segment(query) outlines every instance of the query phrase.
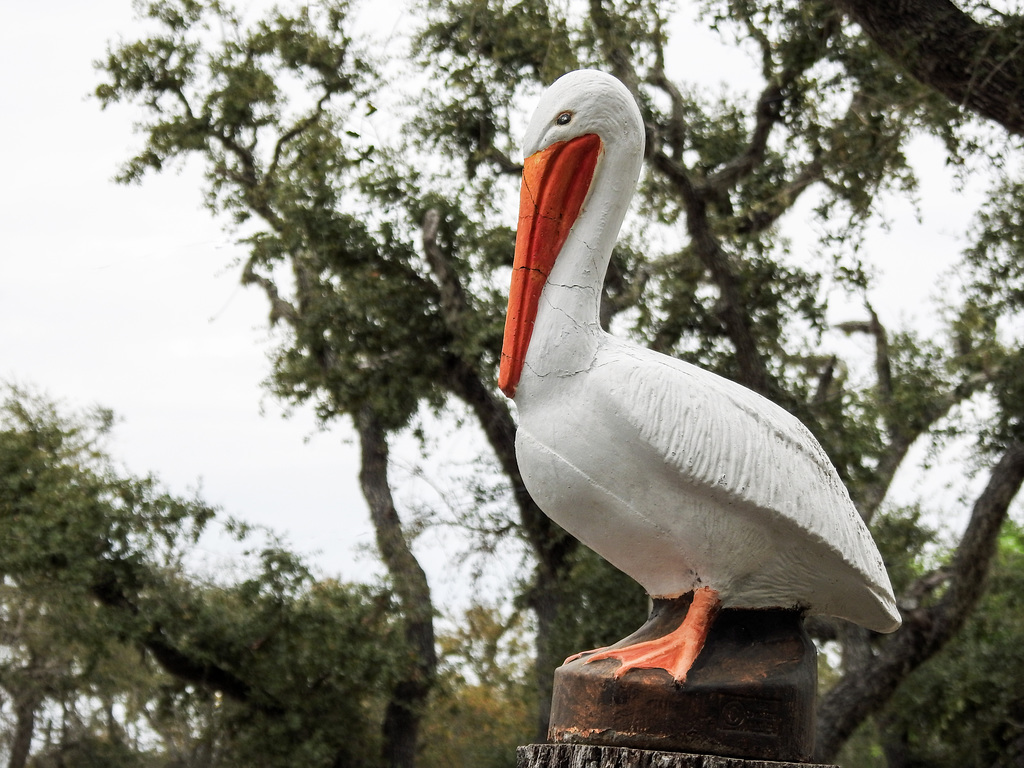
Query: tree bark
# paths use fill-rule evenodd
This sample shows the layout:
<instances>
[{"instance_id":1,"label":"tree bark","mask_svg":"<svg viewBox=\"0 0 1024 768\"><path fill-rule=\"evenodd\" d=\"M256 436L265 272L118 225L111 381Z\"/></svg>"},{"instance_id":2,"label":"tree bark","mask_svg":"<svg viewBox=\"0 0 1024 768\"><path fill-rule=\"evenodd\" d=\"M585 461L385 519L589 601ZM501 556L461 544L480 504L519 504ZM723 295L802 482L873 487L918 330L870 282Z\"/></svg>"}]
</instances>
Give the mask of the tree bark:
<instances>
[{"instance_id":1,"label":"tree bark","mask_svg":"<svg viewBox=\"0 0 1024 768\"><path fill-rule=\"evenodd\" d=\"M36 712L42 700L35 692L31 691L15 695L13 706L16 721L10 747L10 753L8 763L8 768L25 768L29 759L34 732Z\"/></svg>"},{"instance_id":2,"label":"tree bark","mask_svg":"<svg viewBox=\"0 0 1024 768\"><path fill-rule=\"evenodd\" d=\"M1013 134L1024 136L1024 19L1010 16L1004 26L990 26L979 23L948 0L834 0L836 6L845 11L886 54L916 79L938 91L954 103L1000 124Z\"/></svg>"},{"instance_id":3,"label":"tree bark","mask_svg":"<svg viewBox=\"0 0 1024 768\"><path fill-rule=\"evenodd\" d=\"M436 675L437 659L434 642L433 609L430 591L425 573L415 557L405 537L388 482L388 462L389 450L385 431L376 415L369 406L364 406L356 416L356 425L361 444L361 466L359 476L363 493L369 506L379 551L392 581L392 588L402 604L406 639L412 659L411 669L395 685L387 705L383 727L383 747L385 764L391 768L411 768L415 765L420 723Z\"/></svg>"}]
</instances>

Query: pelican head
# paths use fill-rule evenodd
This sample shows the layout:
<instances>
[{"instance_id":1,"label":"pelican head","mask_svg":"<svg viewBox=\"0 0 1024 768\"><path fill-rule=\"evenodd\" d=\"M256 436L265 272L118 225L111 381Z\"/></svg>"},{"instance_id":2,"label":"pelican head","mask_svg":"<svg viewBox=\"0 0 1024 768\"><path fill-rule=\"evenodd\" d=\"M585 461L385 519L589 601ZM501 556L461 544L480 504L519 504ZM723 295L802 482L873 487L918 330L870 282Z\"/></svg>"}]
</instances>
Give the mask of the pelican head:
<instances>
[{"instance_id":1,"label":"pelican head","mask_svg":"<svg viewBox=\"0 0 1024 768\"><path fill-rule=\"evenodd\" d=\"M633 95L614 77L595 70L577 70L561 77L544 92L524 138L524 163L518 231L498 385L507 396L514 398L530 342L541 293L566 243L574 234L586 244L601 280L640 172L644 151L644 124ZM594 252L594 243L607 244Z\"/></svg>"},{"instance_id":2,"label":"pelican head","mask_svg":"<svg viewBox=\"0 0 1024 768\"><path fill-rule=\"evenodd\" d=\"M595 70L578 70L560 77L544 92L532 118L523 141L523 154L528 158L558 142L569 141L591 133L599 136L604 144L615 146L623 145L631 149L636 161L641 160L644 150L644 127L641 115L633 96L619 80L603 72Z\"/></svg>"}]
</instances>

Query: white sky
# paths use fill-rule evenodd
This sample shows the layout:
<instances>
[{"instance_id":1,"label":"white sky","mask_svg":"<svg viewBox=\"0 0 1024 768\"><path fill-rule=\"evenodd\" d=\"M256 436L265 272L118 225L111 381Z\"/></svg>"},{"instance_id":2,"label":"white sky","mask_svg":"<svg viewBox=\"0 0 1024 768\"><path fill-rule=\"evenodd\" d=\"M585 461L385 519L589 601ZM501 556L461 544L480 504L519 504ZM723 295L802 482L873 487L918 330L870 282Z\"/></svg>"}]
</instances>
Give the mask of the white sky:
<instances>
[{"instance_id":1,"label":"white sky","mask_svg":"<svg viewBox=\"0 0 1024 768\"><path fill-rule=\"evenodd\" d=\"M125 107L102 112L90 95L99 79L91 64L103 55L108 41L135 31L130 0L53 0L45 3L7 3L0 18L0 234L0 379L33 385L77 408L97 403L114 409L122 417L111 450L136 473L154 472L177 494L201 485L203 498L231 514L281 531L298 550L314 554L322 571L352 579L374 566L370 558L353 556L356 547L372 543L372 532L356 480L356 453L343 428L317 434L311 414L300 412L285 420L280 405L261 390L269 348L265 300L257 291L240 288L233 261L241 253L202 204L198 168L147 178L142 186L120 187L110 179L140 140L132 134L133 113ZM952 185L938 162L926 163L921 223L907 206L894 208L895 229L872 240L897 301L875 301L884 321L892 323L915 310L934 291L933 277L954 259L971 207L947 192ZM730 76L706 51L687 47L679 59L716 80ZM435 587L448 555L433 551Z\"/></svg>"}]
</instances>

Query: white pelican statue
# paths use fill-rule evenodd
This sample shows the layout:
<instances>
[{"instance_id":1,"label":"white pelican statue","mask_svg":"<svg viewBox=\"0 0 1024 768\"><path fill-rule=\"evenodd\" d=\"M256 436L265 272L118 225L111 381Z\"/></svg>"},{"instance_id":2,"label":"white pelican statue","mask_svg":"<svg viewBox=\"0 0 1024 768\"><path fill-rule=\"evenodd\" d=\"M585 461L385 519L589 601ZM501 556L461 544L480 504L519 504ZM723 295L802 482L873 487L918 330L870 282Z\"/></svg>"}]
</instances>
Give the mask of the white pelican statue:
<instances>
[{"instance_id":1,"label":"white pelican statue","mask_svg":"<svg viewBox=\"0 0 1024 768\"><path fill-rule=\"evenodd\" d=\"M640 583L653 598L677 598L693 591L693 603L679 629L659 639L597 652L587 659L618 658L617 677L634 668L663 668L681 683L701 649L718 608L789 608L844 618L883 633L901 624L887 574L870 534L821 446L794 416L754 392L704 370L605 333L599 324L599 306L607 266L642 166L645 127L633 97L618 80L601 72L585 70L563 75L544 94L526 133L520 214L498 386L518 405L517 458L528 490L546 515Z\"/></svg>"}]
</instances>

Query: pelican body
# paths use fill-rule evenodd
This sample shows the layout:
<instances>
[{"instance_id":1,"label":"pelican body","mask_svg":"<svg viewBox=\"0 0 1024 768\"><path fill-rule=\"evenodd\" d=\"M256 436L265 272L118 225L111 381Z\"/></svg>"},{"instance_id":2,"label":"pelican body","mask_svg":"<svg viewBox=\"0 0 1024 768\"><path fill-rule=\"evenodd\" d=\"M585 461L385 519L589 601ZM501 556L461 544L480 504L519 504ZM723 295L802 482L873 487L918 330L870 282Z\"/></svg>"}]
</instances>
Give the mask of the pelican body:
<instances>
[{"instance_id":1,"label":"pelican body","mask_svg":"<svg viewBox=\"0 0 1024 768\"><path fill-rule=\"evenodd\" d=\"M754 392L700 368L612 336L600 327L599 310L605 271L642 167L645 140L642 118L633 97L617 79L587 69L562 76L544 94L527 130L519 225L498 386L516 402L519 418L515 449L526 487L547 516L640 583L654 598L674 598L694 591L697 633L704 636L717 608L789 608L841 617L877 631L892 631L901 623L885 568L867 529L821 446L794 416ZM661 648L653 661L605 652L623 661L622 672L633 667L663 666L681 681L704 640L699 636L683 661L665 663Z\"/></svg>"}]
</instances>

